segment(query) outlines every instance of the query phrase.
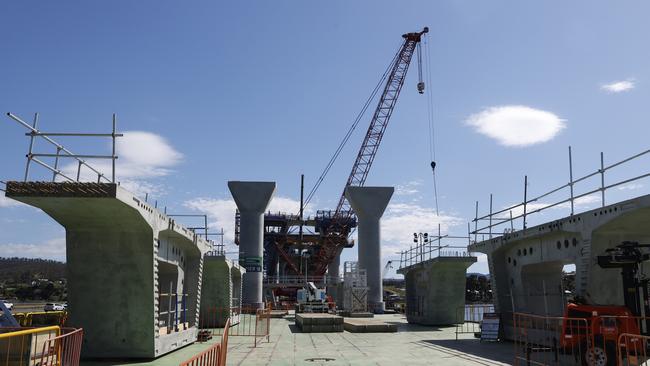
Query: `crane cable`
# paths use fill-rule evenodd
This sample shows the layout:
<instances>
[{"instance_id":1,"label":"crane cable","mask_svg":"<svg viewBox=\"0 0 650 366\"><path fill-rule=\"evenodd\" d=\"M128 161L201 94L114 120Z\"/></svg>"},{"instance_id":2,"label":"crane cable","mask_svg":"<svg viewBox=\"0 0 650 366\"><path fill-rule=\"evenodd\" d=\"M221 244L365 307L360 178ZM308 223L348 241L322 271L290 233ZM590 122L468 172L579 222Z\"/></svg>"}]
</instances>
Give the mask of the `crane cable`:
<instances>
[{"instance_id":1,"label":"crane cable","mask_svg":"<svg viewBox=\"0 0 650 366\"><path fill-rule=\"evenodd\" d=\"M304 206L305 206L309 203L324 180L326 176L348 141L364 115L366 111L376 96L390 72L394 63L399 55L399 50L392 59L379 81L366 101L344 137L316 182L305 199Z\"/></svg>"},{"instance_id":2,"label":"crane cable","mask_svg":"<svg viewBox=\"0 0 650 366\"><path fill-rule=\"evenodd\" d=\"M435 136L433 101L432 85L431 80L430 54L429 47L428 36L424 36L425 70L428 87L426 91L428 95L427 100L427 114L429 133L429 149L433 181L435 208L436 216L439 216L438 194L435 169L436 165Z\"/></svg>"}]
</instances>

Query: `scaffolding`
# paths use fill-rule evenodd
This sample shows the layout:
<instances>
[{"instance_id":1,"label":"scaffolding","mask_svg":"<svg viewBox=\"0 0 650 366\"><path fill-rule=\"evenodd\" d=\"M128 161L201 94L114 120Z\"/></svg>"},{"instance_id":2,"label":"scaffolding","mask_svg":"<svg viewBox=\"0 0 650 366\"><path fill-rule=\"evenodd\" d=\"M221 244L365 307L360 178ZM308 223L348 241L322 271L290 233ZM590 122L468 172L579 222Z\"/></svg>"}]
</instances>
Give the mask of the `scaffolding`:
<instances>
[{"instance_id":1,"label":"scaffolding","mask_svg":"<svg viewBox=\"0 0 650 366\"><path fill-rule=\"evenodd\" d=\"M368 312L368 304L367 300L368 294L367 277L366 270L360 268L358 262L345 261L344 264L344 276L343 287L344 291L343 300L343 310L351 312Z\"/></svg>"}]
</instances>

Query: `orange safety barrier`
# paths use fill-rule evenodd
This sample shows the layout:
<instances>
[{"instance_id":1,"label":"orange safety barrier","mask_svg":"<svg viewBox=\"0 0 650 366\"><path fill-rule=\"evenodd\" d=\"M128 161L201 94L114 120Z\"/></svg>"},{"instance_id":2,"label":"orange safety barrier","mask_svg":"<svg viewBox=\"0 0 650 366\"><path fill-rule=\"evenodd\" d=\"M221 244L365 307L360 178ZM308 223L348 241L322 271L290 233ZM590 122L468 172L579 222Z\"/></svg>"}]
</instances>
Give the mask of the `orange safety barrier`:
<instances>
[{"instance_id":1,"label":"orange safety barrier","mask_svg":"<svg viewBox=\"0 0 650 366\"><path fill-rule=\"evenodd\" d=\"M45 341L42 347L40 355L34 355L35 365L71 366L78 366L79 364L82 343L83 335L83 328L68 331L63 334Z\"/></svg>"},{"instance_id":2,"label":"orange safety barrier","mask_svg":"<svg viewBox=\"0 0 650 366\"><path fill-rule=\"evenodd\" d=\"M258 338L263 340L265 337L267 340L267 342L270 342L270 327L271 309L272 308L268 307L264 309L258 309L256 313L255 325L254 346L257 346L258 342Z\"/></svg>"},{"instance_id":3,"label":"orange safety barrier","mask_svg":"<svg viewBox=\"0 0 650 366\"><path fill-rule=\"evenodd\" d=\"M199 328L202 335L206 332L212 336L216 336L224 326L225 321L228 320L230 328L229 335L234 336L250 336L254 337L254 345L258 345L258 338L262 338L266 337L269 341L271 310L270 304L263 309L259 309L254 307L212 307L201 312L199 320Z\"/></svg>"},{"instance_id":4,"label":"orange safety barrier","mask_svg":"<svg viewBox=\"0 0 650 366\"><path fill-rule=\"evenodd\" d=\"M591 333L587 319L543 316L529 314L513 313L514 329L515 365L553 365L574 364L579 365L586 364L586 358L589 351L593 350Z\"/></svg>"},{"instance_id":5,"label":"orange safety barrier","mask_svg":"<svg viewBox=\"0 0 650 366\"><path fill-rule=\"evenodd\" d=\"M216 343L210 347L208 349L181 363L180 366L225 366L227 360L228 340L230 325L230 319L227 319L225 324L224 329L220 343Z\"/></svg>"},{"instance_id":6,"label":"orange safety barrier","mask_svg":"<svg viewBox=\"0 0 650 366\"><path fill-rule=\"evenodd\" d=\"M619 335L617 342L617 357L618 365L638 366L643 365L649 360L648 353L648 348L650 345L650 336L645 336L637 334L623 333Z\"/></svg>"}]
</instances>

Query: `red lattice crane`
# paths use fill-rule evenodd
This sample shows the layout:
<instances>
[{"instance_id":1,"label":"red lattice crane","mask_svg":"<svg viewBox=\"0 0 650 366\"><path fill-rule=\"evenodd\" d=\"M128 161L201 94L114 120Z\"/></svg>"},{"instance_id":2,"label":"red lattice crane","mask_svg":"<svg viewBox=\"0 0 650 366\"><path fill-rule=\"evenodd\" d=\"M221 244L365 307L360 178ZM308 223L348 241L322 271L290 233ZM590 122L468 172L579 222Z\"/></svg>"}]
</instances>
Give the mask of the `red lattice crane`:
<instances>
[{"instance_id":1,"label":"red lattice crane","mask_svg":"<svg viewBox=\"0 0 650 366\"><path fill-rule=\"evenodd\" d=\"M424 93L424 83L422 79L422 68L420 47L421 37L429 31L427 26L420 32L415 32L402 35L404 41L396 55L390 68L390 72L366 134L345 186L363 186L367 177L394 109L403 85L414 53L418 50L418 68L419 80L417 87L420 94ZM315 265L315 275L322 275L326 272L328 264L332 262L346 245L339 240L341 232L347 232L340 223L348 222L354 213L344 194L342 194L335 211L332 222L325 234L325 239L319 251Z\"/></svg>"}]
</instances>

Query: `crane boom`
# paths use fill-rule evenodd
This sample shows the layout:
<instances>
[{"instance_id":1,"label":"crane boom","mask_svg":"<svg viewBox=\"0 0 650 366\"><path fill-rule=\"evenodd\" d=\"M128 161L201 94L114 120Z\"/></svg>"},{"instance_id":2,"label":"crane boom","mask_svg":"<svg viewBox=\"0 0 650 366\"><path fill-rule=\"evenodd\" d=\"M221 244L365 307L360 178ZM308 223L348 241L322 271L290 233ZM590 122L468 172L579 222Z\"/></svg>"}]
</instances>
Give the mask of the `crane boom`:
<instances>
[{"instance_id":1,"label":"crane boom","mask_svg":"<svg viewBox=\"0 0 650 366\"><path fill-rule=\"evenodd\" d=\"M367 177L396 104L406 77L412 58L418 47L423 35L429 32L427 26L420 32L415 32L402 35L404 40L392 64L388 78L353 166L337 206L326 236L334 236L342 231L342 223L347 222L354 214L352 209L344 194L346 186L363 186ZM321 275L325 273L328 264L339 254L343 247L340 242L325 239L323 246L319 252L316 274ZM418 92L423 94L424 88L421 72L421 58L419 58L419 73Z\"/></svg>"}]
</instances>

